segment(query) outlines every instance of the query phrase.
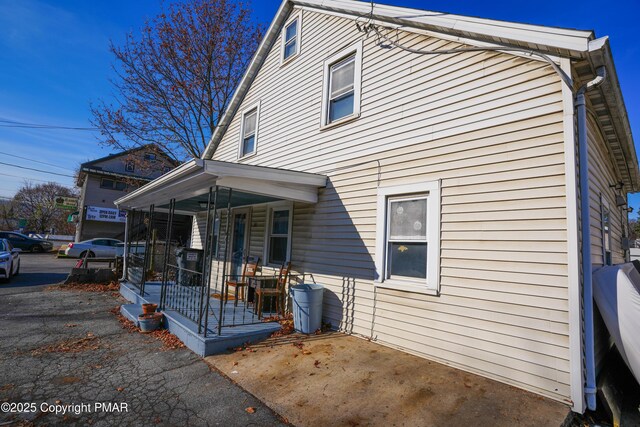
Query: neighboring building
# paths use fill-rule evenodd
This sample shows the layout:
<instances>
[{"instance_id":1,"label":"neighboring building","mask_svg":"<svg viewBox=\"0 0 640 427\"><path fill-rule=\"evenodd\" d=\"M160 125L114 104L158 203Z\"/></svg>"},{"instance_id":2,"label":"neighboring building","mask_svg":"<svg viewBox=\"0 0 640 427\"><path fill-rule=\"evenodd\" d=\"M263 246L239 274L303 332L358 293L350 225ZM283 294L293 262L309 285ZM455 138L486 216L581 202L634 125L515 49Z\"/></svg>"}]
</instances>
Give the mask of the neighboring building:
<instances>
[{"instance_id":1,"label":"neighboring building","mask_svg":"<svg viewBox=\"0 0 640 427\"><path fill-rule=\"evenodd\" d=\"M147 145L138 148L114 154L81 164L76 183L81 190L78 206L78 219L75 240L79 241L99 237L124 239L125 221L125 213L118 210L114 204L114 200L171 170L176 166L176 162L171 159L154 145Z\"/></svg>"},{"instance_id":2,"label":"neighboring building","mask_svg":"<svg viewBox=\"0 0 640 427\"><path fill-rule=\"evenodd\" d=\"M596 347L589 346L593 325L587 322L593 302L582 298L593 268L628 260L626 210L619 200L640 189L638 161L607 37L596 39L593 32L513 23L385 6L344 0L284 0L201 160L194 160L116 202L123 209L171 208L194 217L193 246L204 241L206 194L211 186L231 188L235 199L221 197L219 242L231 224L230 236L214 252L211 280L220 280L221 271L235 271L236 254L259 255L269 267L290 259L295 271L325 286L324 316L335 328L562 401L580 413L594 397L592 354L598 365L606 349L605 331L596 326ZM585 95L587 111L580 107L579 87L593 80Z\"/></svg>"}]
</instances>

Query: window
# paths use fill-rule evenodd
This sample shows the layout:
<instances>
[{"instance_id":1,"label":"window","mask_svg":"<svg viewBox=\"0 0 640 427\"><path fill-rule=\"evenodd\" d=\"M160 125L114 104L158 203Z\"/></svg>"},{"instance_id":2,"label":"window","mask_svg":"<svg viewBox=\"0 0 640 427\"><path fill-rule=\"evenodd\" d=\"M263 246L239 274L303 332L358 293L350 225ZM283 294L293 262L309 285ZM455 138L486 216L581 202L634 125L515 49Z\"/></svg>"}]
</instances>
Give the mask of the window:
<instances>
[{"instance_id":1,"label":"window","mask_svg":"<svg viewBox=\"0 0 640 427\"><path fill-rule=\"evenodd\" d=\"M145 153L144 156L144 160L151 162L155 162L156 160L156 154L154 153Z\"/></svg>"},{"instance_id":2,"label":"window","mask_svg":"<svg viewBox=\"0 0 640 427\"><path fill-rule=\"evenodd\" d=\"M265 258L268 265L281 265L290 259L291 213L291 206L272 207L270 210L267 232L267 244Z\"/></svg>"},{"instance_id":3,"label":"window","mask_svg":"<svg viewBox=\"0 0 640 427\"><path fill-rule=\"evenodd\" d=\"M118 181L110 179L102 178L100 183L100 187L106 189L108 189L120 191L124 191L128 188L126 183L122 181Z\"/></svg>"},{"instance_id":4,"label":"window","mask_svg":"<svg viewBox=\"0 0 640 427\"><path fill-rule=\"evenodd\" d=\"M407 291L437 294L439 287L440 185L438 181L391 187L381 187L378 192L376 243L376 286L387 287Z\"/></svg>"},{"instance_id":5,"label":"window","mask_svg":"<svg viewBox=\"0 0 640 427\"><path fill-rule=\"evenodd\" d=\"M282 62L283 64L300 53L300 48L301 19L301 14L298 14L295 19L286 24L282 31Z\"/></svg>"},{"instance_id":6,"label":"window","mask_svg":"<svg viewBox=\"0 0 640 427\"><path fill-rule=\"evenodd\" d=\"M362 51L362 42L359 43L337 54L325 61L324 70L322 126L327 126L360 116L360 95Z\"/></svg>"},{"instance_id":7,"label":"window","mask_svg":"<svg viewBox=\"0 0 640 427\"><path fill-rule=\"evenodd\" d=\"M601 219L602 235L603 265L612 265L612 258L611 239L610 208L609 204L605 198L601 194Z\"/></svg>"},{"instance_id":8,"label":"window","mask_svg":"<svg viewBox=\"0 0 640 427\"><path fill-rule=\"evenodd\" d=\"M258 137L259 106L258 104L248 108L248 109L243 112L242 117L240 135L241 135L239 153L239 158L246 157L255 154L256 152Z\"/></svg>"},{"instance_id":9,"label":"window","mask_svg":"<svg viewBox=\"0 0 640 427\"><path fill-rule=\"evenodd\" d=\"M127 161L125 164L125 171L128 172L132 173L135 172L135 165L133 161Z\"/></svg>"}]
</instances>

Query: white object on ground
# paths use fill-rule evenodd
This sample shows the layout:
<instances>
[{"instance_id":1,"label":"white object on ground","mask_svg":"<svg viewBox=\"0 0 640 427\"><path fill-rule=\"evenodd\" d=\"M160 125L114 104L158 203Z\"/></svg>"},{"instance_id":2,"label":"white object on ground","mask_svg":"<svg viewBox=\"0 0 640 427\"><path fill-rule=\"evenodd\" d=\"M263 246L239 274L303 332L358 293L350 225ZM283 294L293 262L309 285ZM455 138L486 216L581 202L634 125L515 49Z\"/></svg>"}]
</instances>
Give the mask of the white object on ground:
<instances>
[{"instance_id":1,"label":"white object on ground","mask_svg":"<svg viewBox=\"0 0 640 427\"><path fill-rule=\"evenodd\" d=\"M622 357L638 382L640 381L640 274L632 262L613 266L602 267L593 274L594 284L594 298L606 325Z\"/></svg>"}]
</instances>

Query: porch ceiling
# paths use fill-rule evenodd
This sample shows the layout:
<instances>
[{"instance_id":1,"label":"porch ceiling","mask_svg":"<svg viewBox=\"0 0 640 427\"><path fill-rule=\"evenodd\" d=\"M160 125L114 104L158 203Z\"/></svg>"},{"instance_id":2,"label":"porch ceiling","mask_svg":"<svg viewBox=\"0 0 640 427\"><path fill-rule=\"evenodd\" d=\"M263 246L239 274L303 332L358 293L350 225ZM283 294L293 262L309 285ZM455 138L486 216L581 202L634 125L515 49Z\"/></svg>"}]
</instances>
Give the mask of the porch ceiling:
<instances>
[{"instance_id":1,"label":"porch ceiling","mask_svg":"<svg viewBox=\"0 0 640 427\"><path fill-rule=\"evenodd\" d=\"M176 199L176 211L185 213L202 211L199 201L206 202L209 187L216 186L233 189L232 205L237 206L281 200L286 200L313 203L317 202L317 190L326 185L326 176L317 174L250 165L199 159L194 159L158 178L114 202L121 209L147 210L152 204L161 209L167 208L171 199ZM219 192L218 206L226 206L228 199L228 192Z\"/></svg>"}]
</instances>

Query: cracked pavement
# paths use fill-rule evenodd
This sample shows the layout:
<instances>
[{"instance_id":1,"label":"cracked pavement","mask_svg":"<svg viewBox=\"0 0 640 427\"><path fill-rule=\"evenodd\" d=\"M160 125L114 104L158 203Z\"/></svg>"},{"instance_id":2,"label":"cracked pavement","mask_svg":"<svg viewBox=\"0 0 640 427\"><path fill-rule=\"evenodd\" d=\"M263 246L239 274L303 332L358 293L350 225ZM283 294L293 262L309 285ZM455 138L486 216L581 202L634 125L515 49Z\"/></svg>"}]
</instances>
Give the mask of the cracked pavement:
<instances>
[{"instance_id":1,"label":"cracked pavement","mask_svg":"<svg viewBox=\"0 0 640 427\"><path fill-rule=\"evenodd\" d=\"M166 350L160 341L150 336L127 332L109 310L125 301L109 293L94 293L45 289L42 271L49 265L69 260L57 260L50 255L24 255L22 273L9 284L0 284L0 403L36 403L35 413L30 406L20 413L0 411L0 425L78 425L113 426L136 425L183 426L286 425L279 416L254 397L208 366L203 360L187 349ZM44 402L54 405L89 404L89 408L79 408L81 413L54 414L42 411ZM95 410L95 402L125 402L128 410L119 412ZM58 353L59 344L85 339L80 347ZM28 277L31 272L40 276L35 283ZM252 414L246 411L248 407L256 408Z\"/></svg>"}]
</instances>

